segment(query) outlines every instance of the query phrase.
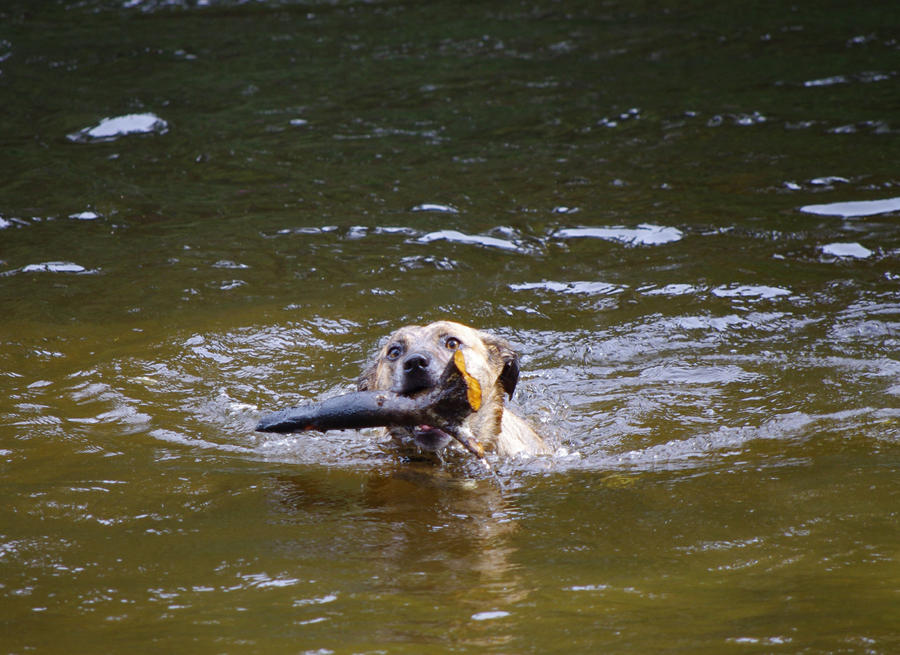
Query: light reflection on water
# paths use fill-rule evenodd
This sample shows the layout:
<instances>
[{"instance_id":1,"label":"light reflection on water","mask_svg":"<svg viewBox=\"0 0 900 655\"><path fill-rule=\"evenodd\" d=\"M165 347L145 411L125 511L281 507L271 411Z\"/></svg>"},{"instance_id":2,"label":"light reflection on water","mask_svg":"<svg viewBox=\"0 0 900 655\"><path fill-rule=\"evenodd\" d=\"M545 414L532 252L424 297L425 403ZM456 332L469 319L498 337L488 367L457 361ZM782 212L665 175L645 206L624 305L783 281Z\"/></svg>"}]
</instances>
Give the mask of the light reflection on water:
<instances>
[{"instance_id":1,"label":"light reflection on water","mask_svg":"<svg viewBox=\"0 0 900 655\"><path fill-rule=\"evenodd\" d=\"M162 135L169 131L169 123L152 113L143 113L103 118L97 125L80 130L66 136L69 140L78 143L83 143L105 141L112 141L124 136L139 134L151 134Z\"/></svg>"}]
</instances>

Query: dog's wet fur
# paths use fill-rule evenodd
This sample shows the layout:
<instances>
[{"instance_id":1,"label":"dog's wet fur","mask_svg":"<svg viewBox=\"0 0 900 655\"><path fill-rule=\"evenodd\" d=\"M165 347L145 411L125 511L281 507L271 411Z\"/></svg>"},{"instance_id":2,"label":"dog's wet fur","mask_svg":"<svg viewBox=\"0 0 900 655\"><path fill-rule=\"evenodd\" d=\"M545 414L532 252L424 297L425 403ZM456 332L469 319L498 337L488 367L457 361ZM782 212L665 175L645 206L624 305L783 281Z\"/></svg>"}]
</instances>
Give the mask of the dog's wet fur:
<instances>
[{"instance_id":1,"label":"dog's wet fur","mask_svg":"<svg viewBox=\"0 0 900 655\"><path fill-rule=\"evenodd\" d=\"M462 350L467 372L479 382L482 394L480 407L463 422L486 449L502 456L533 455L549 452L544 441L527 422L506 407L506 398L512 396L519 378L519 356L505 340L462 324L449 321L441 321L422 326L405 326L394 332L358 380L358 390L383 390L413 396L434 388L455 351ZM439 453L453 442L452 437L436 426L399 426L386 429L401 447L414 446L421 450Z\"/></svg>"}]
</instances>

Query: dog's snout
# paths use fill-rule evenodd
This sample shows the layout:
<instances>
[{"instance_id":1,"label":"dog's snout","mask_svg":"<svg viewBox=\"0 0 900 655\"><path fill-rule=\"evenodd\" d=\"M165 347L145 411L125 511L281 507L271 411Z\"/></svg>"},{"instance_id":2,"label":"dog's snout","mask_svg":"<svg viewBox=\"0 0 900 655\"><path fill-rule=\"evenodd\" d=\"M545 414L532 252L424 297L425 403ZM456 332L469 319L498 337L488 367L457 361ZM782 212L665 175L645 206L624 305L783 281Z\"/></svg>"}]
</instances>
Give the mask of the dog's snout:
<instances>
[{"instance_id":1,"label":"dog's snout","mask_svg":"<svg viewBox=\"0 0 900 655\"><path fill-rule=\"evenodd\" d=\"M430 361L430 357L423 353L416 352L409 355L403 360L403 369L405 374L413 374L423 371L428 368Z\"/></svg>"},{"instance_id":2,"label":"dog's snout","mask_svg":"<svg viewBox=\"0 0 900 655\"><path fill-rule=\"evenodd\" d=\"M402 361L402 372L398 381L398 391L407 394L415 393L421 390L431 387L434 383L431 368L432 358L429 353L420 351L414 351L406 356Z\"/></svg>"}]
</instances>

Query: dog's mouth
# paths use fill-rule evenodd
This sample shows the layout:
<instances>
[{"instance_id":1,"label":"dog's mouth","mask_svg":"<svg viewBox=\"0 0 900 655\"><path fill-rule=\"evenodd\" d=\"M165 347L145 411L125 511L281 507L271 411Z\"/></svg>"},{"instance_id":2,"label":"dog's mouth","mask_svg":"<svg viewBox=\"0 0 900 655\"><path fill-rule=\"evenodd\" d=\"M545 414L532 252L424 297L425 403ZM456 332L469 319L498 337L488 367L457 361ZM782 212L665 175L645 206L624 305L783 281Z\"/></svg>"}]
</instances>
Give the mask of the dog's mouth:
<instances>
[{"instance_id":1,"label":"dog's mouth","mask_svg":"<svg viewBox=\"0 0 900 655\"><path fill-rule=\"evenodd\" d=\"M438 380L434 379L430 376L425 374L419 375L411 375L405 376L403 380L392 388L392 391L405 396L414 397L427 393L435 389L439 384Z\"/></svg>"},{"instance_id":2,"label":"dog's mouth","mask_svg":"<svg viewBox=\"0 0 900 655\"><path fill-rule=\"evenodd\" d=\"M455 439L444 429L433 424L405 425L405 430L419 448L429 451L440 451L447 447ZM432 392L440 386L432 381L422 381L418 384L405 386L399 393L410 398L415 398Z\"/></svg>"},{"instance_id":3,"label":"dog's mouth","mask_svg":"<svg viewBox=\"0 0 900 655\"><path fill-rule=\"evenodd\" d=\"M400 394L409 397L416 397L430 392L436 388L436 384L428 382L430 383L407 384L396 392Z\"/></svg>"},{"instance_id":4,"label":"dog's mouth","mask_svg":"<svg viewBox=\"0 0 900 655\"><path fill-rule=\"evenodd\" d=\"M409 428L413 438L417 444L424 449L437 451L443 449L453 440L452 436L442 429L431 425L420 425Z\"/></svg>"},{"instance_id":5,"label":"dog's mouth","mask_svg":"<svg viewBox=\"0 0 900 655\"><path fill-rule=\"evenodd\" d=\"M462 423L468 415L479 410L481 406L481 388L479 382L467 372L463 353L457 350L438 380L433 380L424 375L416 376L407 376L403 388L399 393L410 398L416 398L423 394L438 394L435 399L428 401L433 404L415 421L427 421L428 423L407 424L401 429L423 450L440 451L455 441L483 460L484 452L483 448L467 428L462 428ZM437 427L434 423L443 424L445 427Z\"/></svg>"}]
</instances>

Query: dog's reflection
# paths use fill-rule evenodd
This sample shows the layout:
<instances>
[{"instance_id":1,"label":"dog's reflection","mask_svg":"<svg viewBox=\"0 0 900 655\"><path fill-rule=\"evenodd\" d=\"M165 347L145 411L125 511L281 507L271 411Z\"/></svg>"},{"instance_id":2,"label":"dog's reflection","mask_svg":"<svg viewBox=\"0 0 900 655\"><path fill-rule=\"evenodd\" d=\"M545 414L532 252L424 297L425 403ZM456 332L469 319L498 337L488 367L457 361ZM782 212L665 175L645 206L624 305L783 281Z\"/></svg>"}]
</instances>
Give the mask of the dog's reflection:
<instances>
[{"instance_id":1,"label":"dog's reflection","mask_svg":"<svg viewBox=\"0 0 900 655\"><path fill-rule=\"evenodd\" d=\"M304 520L327 520L310 515L326 515L329 523L340 522L340 541L335 550L365 558L359 573L371 581L376 593L430 593L448 603L469 605L473 613L522 601L528 593L514 560L518 510L505 492L489 477L473 478L462 476L451 467L412 462L404 462L366 473L361 485L359 473L330 471L328 475L303 475L276 478L273 497L282 512L288 512Z\"/></svg>"}]
</instances>

